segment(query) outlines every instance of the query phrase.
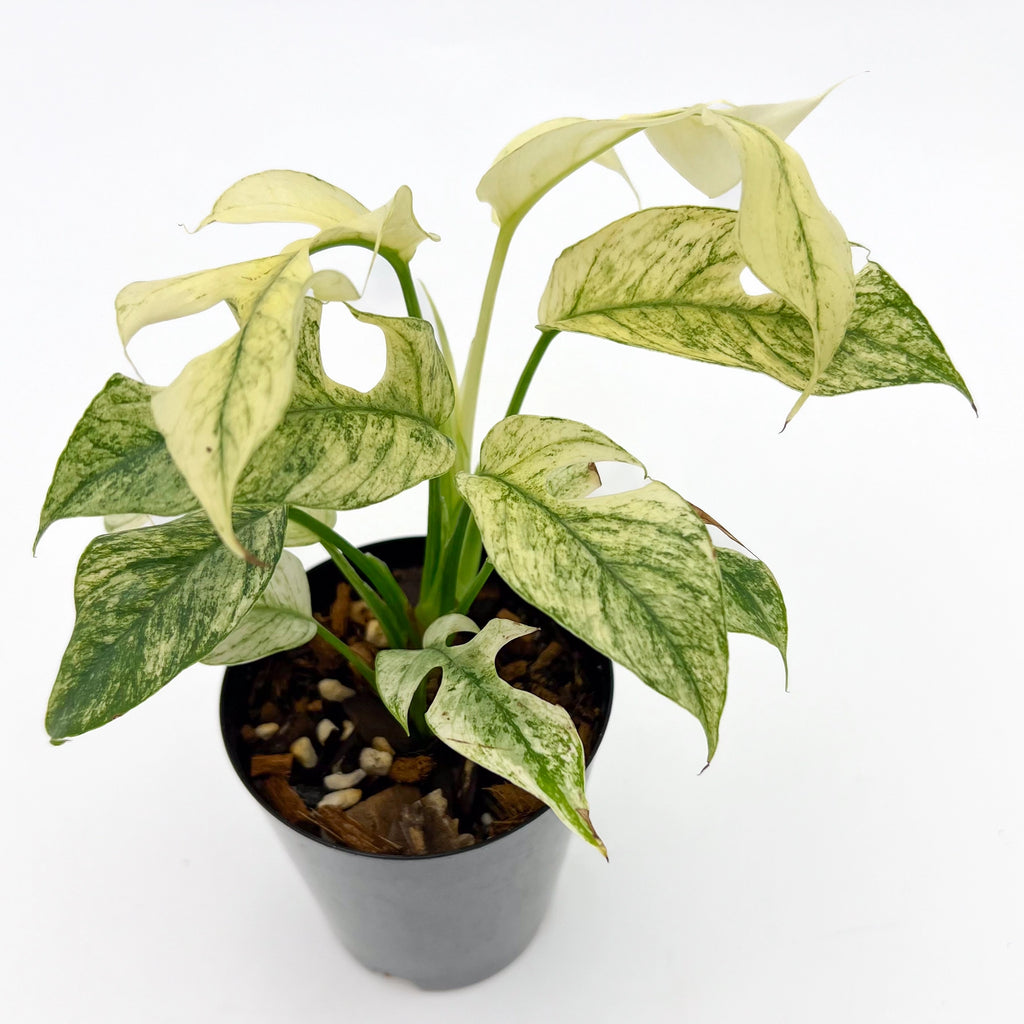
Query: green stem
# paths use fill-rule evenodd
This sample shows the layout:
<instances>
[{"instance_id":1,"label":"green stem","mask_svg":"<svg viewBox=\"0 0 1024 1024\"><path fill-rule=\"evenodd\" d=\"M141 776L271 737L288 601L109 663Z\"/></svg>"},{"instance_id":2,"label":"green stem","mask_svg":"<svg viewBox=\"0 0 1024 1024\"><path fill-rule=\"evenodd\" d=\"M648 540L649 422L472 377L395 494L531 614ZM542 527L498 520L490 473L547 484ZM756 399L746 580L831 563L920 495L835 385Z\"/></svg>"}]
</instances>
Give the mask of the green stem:
<instances>
[{"instance_id":1,"label":"green stem","mask_svg":"<svg viewBox=\"0 0 1024 1024\"><path fill-rule=\"evenodd\" d=\"M551 329L543 332L532 351L519 379L505 415L507 417L519 413L528 390L539 364L555 336L560 332L556 329Z\"/></svg>"},{"instance_id":2,"label":"green stem","mask_svg":"<svg viewBox=\"0 0 1024 1024\"><path fill-rule=\"evenodd\" d=\"M422 318L421 310L408 263L396 251L386 248L378 248L374 242L362 239L349 239L343 241L326 243L310 248L310 256L332 248L348 246L359 247L373 251L387 262L394 269L400 285L407 312L410 317Z\"/></svg>"},{"instance_id":3,"label":"green stem","mask_svg":"<svg viewBox=\"0 0 1024 1024\"><path fill-rule=\"evenodd\" d=\"M350 647L319 622L314 619L317 629L317 634L344 657L348 662L371 686L376 693L376 682L374 670Z\"/></svg>"},{"instance_id":4,"label":"green stem","mask_svg":"<svg viewBox=\"0 0 1024 1024\"><path fill-rule=\"evenodd\" d=\"M510 244L517 222L513 221L502 225L499 229L485 285L475 334L471 344L458 396L456 421L458 429L458 439L467 467L469 459L468 454L472 447L474 425L483 363L498 287Z\"/></svg>"},{"instance_id":5,"label":"green stem","mask_svg":"<svg viewBox=\"0 0 1024 1024\"><path fill-rule=\"evenodd\" d=\"M467 614L471 606L494 569L493 563L487 559L476 576L470 583L458 601L457 612L461 614Z\"/></svg>"}]
</instances>

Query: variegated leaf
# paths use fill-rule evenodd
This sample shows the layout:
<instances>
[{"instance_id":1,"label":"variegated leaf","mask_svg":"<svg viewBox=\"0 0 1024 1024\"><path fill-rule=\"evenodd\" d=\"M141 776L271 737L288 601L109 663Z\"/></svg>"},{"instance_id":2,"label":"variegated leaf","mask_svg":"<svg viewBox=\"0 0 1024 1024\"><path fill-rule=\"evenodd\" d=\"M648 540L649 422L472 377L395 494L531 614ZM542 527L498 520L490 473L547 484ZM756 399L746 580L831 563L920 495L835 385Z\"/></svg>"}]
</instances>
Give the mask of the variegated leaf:
<instances>
[{"instance_id":1,"label":"variegated leaf","mask_svg":"<svg viewBox=\"0 0 1024 1024\"><path fill-rule=\"evenodd\" d=\"M440 687L426 714L427 723L440 740L463 756L516 784L547 804L568 827L605 854L605 847L591 824L584 788L584 751L569 714L564 709L502 681L495 668L495 655L510 640L534 632L533 628L502 619L493 619L466 644L449 647L445 645L451 633L466 631L472 622L460 616L443 619L424 638L426 646L420 651L380 651L376 663L378 684L392 712L403 722L414 693L428 672L437 667L443 671Z\"/></svg>"},{"instance_id":2,"label":"variegated leaf","mask_svg":"<svg viewBox=\"0 0 1024 1024\"><path fill-rule=\"evenodd\" d=\"M104 531L108 533L115 533L124 532L135 529L140 529L154 524L153 518L147 514L115 514L105 516L103 522Z\"/></svg>"},{"instance_id":3,"label":"variegated leaf","mask_svg":"<svg viewBox=\"0 0 1024 1024\"><path fill-rule=\"evenodd\" d=\"M126 346L133 336L145 326L201 312L224 300L240 325L244 324L261 295L289 261L288 255L277 255L197 272L167 279L132 283L123 288L114 300L121 341Z\"/></svg>"},{"instance_id":4,"label":"variegated leaf","mask_svg":"<svg viewBox=\"0 0 1024 1024\"><path fill-rule=\"evenodd\" d=\"M554 264L538 313L543 328L584 333L693 359L762 372L801 392L812 379L814 352L812 332L804 317L775 294L747 295L739 280L746 263L736 247L734 211L687 206L650 209L622 218L565 251ZM813 391L817 395L831 395L900 384L935 382L951 385L970 399L970 394L933 331L906 294L879 265L869 262L856 278L856 302L842 343Z\"/></svg>"},{"instance_id":5,"label":"variegated leaf","mask_svg":"<svg viewBox=\"0 0 1024 1024\"><path fill-rule=\"evenodd\" d=\"M486 549L498 572L518 593L600 651L635 673L640 679L694 714L704 727L710 759L717 744L719 720L726 696L727 644L721 582L713 548L704 525L687 501L656 480L629 492L588 497L598 482L592 464L611 460L639 466L638 461L598 431L574 421L514 415L497 424L483 442L478 471L458 476L458 484L478 523Z\"/></svg>"},{"instance_id":6,"label":"variegated leaf","mask_svg":"<svg viewBox=\"0 0 1024 1024\"><path fill-rule=\"evenodd\" d=\"M292 400L283 420L255 454L238 485L237 502L294 504L317 509L351 509L374 503L448 470L454 458L454 445L441 430L455 401L451 378L425 321L358 315L382 329L388 351L386 374L368 393L346 388L325 376L319 349L319 303L306 299ZM64 517L118 513L178 514L194 509L197 502L170 457L153 420L150 399L156 389L116 374L86 410L58 462L41 516L38 538L54 521Z\"/></svg>"},{"instance_id":7,"label":"variegated leaf","mask_svg":"<svg viewBox=\"0 0 1024 1024\"><path fill-rule=\"evenodd\" d=\"M320 537L312 531L290 519L289 520L284 543L285 547L293 547L304 546L319 543ZM319 510L304 508L302 511L311 516L330 528L335 526L337 519L337 513L333 510Z\"/></svg>"},{"instance_id":8,"label":"variegated leaf","mask_svg":"<svg viewBox=\"0 0 1024 1024\"><path fill-rule=\"evenodd\" d=\"M164 440L153 422L150 402L155 389L119 374L112 376L84 413L58 460L42 511L35 544L52 522L72 516L122 514L176 515L196 507L195 499L167 452Z\"/></svg>"},{"instance_id":9,"label":"variegated leaf","mask_svg":"<svg viewBox=\"0 0 1024 1024\"><path fill-rule=\"evenodd\" d=\"M229 634L201 661L211 665L237 665L301 646L309 641L316 633L316 623L313 619L308 581L302 564L296 556L283 550L271 579L257 600Z\"/></svg>"},{"instance_id":10,"label":"variegated leaf","mask_svg":"<svg viewBox=\"0 0 1024 1024\"><path fill-rule=\"evenodd\" d=\"M229 549L242 556L249 557L231 530L231 511L237 483L254 452L280 422L288 406L295 376L295 358L304 294L312 273L307 252L301 250L284 263L259 297L240 332L217 348L192 360L169 386L156 392L152 400L153 419L165 440L169 453Z\"/></svg>"},{"instance_id":11,"label":"variegated leaf","mask_svg":"<svg viewBox=\"0 0 1024 1024\"><path fill-rule=\"evenodd\" d=\"M717 552L719 569L722 577L727 627L730 632L749 634L764 640L776 648L781 655L788 675L787 645L788 631L786 608L781 590L769 568L761 561L730 549L719 548Z\"/></svg>"},{"instance_id":12,"label":"variegated leaf","mask_svg":"<svg viewBox=\"0 0 1024 1024\"><path fill-rule=\"evenodd\" d=\"M411 189L402 185L387 203L372 211L342 190L309 174L286 170L272 170L247 176L233 185L218 198L211 213L199 224L200 228L215 221L234 223L290 222L311 224L320 229L320 234L289 247L286 252L302 246L314 251L347 241L357 240L394 251L408 263L420 243L426 240L438 241L438 236L423 229L413 213Z\"/></svg>"},{"instance_id":13,"label":"variegated leaf","mask_svg":"<svg viewBox=\"0 0 1024 1024\"><path fill-rule=\"evenodd\" d=\"M195 513L156 527L98 537L87 548L79 564L75 585L76 624L51 694L46 719L47 730L54 739L73 736L105 724L145 700L184 669L207 655L238 623L267 586L282 548L286 518L285 508L238 511L233 529L260 564L248 564L229 553L203 513Z\"/></svg>"},{"instance_id":14,"label":"variegated leaf","mask_svg":"<svg viewBox=\"0 0 1024 1024\"><path fill-rule=\"evenodd\" d=\"M850 245L839 222L822 204L800 155L768 129L729 115L717 114L715 120L725 126L737 146L743 173L743 186L736 228L738 248L756 277L806 317L812 332L814 351L811 378L786 418L788 423L813 391L844 337L856 297Z\"/></svg>"}]
</instances>

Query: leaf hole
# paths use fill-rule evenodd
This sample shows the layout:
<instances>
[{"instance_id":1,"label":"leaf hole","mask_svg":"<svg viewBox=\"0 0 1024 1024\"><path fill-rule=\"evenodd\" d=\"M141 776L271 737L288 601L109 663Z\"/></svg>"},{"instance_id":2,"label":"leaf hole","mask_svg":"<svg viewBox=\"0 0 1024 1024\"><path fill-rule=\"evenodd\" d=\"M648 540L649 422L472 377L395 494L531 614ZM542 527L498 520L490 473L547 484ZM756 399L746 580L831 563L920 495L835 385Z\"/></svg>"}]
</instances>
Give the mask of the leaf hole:
<instances>
[{"instance_id":1,"label":"leaf hole","mask_svg":"<svg viewBox=\"0 0 1024 1024\"><path fill-rule=\"evenodd\" d=\"M772 293L772 289L765 285L754 273L750 267L744 267L739 276L739 281L741 286L746 294L752 296L757 296Z\"/></svg>"},{"instance_id":2,"label":"leaf hole","mask_svg":"<svg viewBox=\"0 0 1024 1024\"><path fill-rule=\"evenodd\" d=\"M596 468L602 484L589 496L602 496L627 492L642 487L648 482L643 469L641 467L613 461L596 463Z\"/></svg>"},{"instance_id":3,"label":"leaf hole","mask_svg":"<svg viewBox=\"0 0 1024 1024\"><path fill-rule=\"evenodd\" d=\"M341 303L326 303L323 308L320 328L321 356L324 369L328 376L342 385L364 392L371 390L382 378L386 365L386 347L383 334L378 327L360 322L352 315L347 306Z\"/></svg>"}]
</instances>

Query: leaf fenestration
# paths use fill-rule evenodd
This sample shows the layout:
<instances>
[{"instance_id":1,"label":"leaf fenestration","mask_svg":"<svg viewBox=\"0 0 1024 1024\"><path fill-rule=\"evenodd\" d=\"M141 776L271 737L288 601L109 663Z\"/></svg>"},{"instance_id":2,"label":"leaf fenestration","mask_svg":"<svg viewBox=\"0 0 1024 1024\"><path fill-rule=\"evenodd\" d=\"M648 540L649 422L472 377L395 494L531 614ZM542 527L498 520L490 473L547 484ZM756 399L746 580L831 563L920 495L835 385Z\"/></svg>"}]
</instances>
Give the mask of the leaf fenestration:
<instances>
[{"instance_id":1,"label":"leaf fenestration","mask_svg":"<svg viewBox=\"0 0 1024 1024\"><path fill-rule=\"evenodd\" d=\"M498 572L519 594L601 652L635 673L642 681L696 715L705 731L710 759L717 744L719 720L726 696L727 644L721 582L713 548L703 523L686 500L656 480L628 492L588 497L596 484L590 464L610 460L639 466L638 461L597 430L569 420L512 415L495 426L482 443L480 465L474 474L459 474L458 485L479 526L485 547Z\"/></svg>"}]
</instances>

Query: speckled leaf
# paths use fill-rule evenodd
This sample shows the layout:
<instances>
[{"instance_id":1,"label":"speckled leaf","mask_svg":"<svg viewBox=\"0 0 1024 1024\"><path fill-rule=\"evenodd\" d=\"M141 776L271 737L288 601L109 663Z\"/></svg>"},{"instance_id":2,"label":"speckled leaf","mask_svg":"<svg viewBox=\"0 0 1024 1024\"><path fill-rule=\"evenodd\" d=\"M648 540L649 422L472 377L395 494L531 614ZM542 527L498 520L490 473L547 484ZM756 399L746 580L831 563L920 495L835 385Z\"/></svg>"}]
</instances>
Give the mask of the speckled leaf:
<instances>
[{"instance_id":1,"label":"speckled leaf","mask_svg":"<svg viewBox=\"0 0 1024 1024\"><path fill-rule=\"evenodd\" d=\"M200 228L214 221L239 224L244 223L287 222L312 224L322 232L314 238L296 244L314 249L349 240L358 240L396 251L404 261L410 260L421 242L428 239L438 241L438 236L422 229L412 210L412 194L408 186L401 186L391 200L372 211L346 192L309 174L287 170L272 170L250 175L231 186L218 198L211 213L199 224Z\"/></svg>"},{"instance_id":2,"label":"speckled leaf","mask_svg":"<svg viewBox=\"0 0 1024 1024\"><path fill-rule=\"evenodd\" d=\"M271 579L257 600L229 634L201 661L213 665L233 665L245 663L306 644L316 633L316 624L312 616L311 599L306 573L300 560L288 551L283 551Z\"/></svg>"},{"instance_id":3,"label":"speckled leaf","mask_svg":"<svg viewBox=\"0 0 1024 1024\"><path fill-rule=\"evenodd\" d=\"M820 200L800 155L768 129L731 116L715 115L735 140L743 172L743 186L736 228L738 248L757 278L799 311L811 326L814 350L811 378L788 415L789 422L813 390L843 339L855 299L851 249L841 225Z\"/></svg>"},{"instance_id":4,"label":"speckled leaf","mask_svg":"<svg viewBox=\"0 0 1024 1024\"><path fill-rule=\"evenodd\" d=\"M238 537L263 565L250 564L234 557L223 545L204 514L195 513L157 527L99 537L88 546L80 562L75 584L76 624L51 694L46 719L47 730L54 739L76 735L107 723L151 696L184 669L204 657L233 629L265 589L281 551L286 521L286 509L239 510L233 523Z\"/></svg>"},{"instance_id":5,"label":"speckled leaf","mask_svg":"<svg viewBox=\"0 0 1024 1024\"><path fill-rule=\"evenodd\" d=\"M70 516L124 514L176 515L197 507L194 497L168 454L164 440L153 422L150 402L155 389L119 374L112 376L81 417L57 463L41 514L36 542L53 522Z\"/></svg>"},{"instance_id":6,"label":"speckled leaf","mask_svg":"<svg viewBox=\"0 0 1024 1024\"><path fill-rule=\"evenodd\" d=\"M254 452L280 422L288 406L295 376L295 360L304 295L312 270L307 252L300 251L284 264L263 291L240 332L223 344L191 361L168 387L158 390L151 399L154 422L163 435L172 458L229 549L247 558L248 554L231 531L231 512L237 484Z\"/></svg>"},{"instance_id":7,"label":"speckled leaf","mask_svg":"<svg viewBox=\"0 0 1024 1024\"><path fill-rule=\"evenodd\" d=\"M814 356L812 331L803 317L775 294L746 295L739 278L746 264L735 245L734 211L687 206L650 209L622 218L565 251L555 263L539 308L543 327L584 333L693 359L762 372L801 392L811 379ZM970 399L969 393L930 326L896 282L876 264L868 263L855 280L855 304L842 344L813 390L816 395L831 395L900 384L931 382L950 384Z\"/></svg>"},{"instance_id":8,"label":"speckled leaf","mask_svg":"<svg viewBox=\"0 0 1024 1024\"><path fill-rule=\"evenodd\" d=\"M262 293L289 261L288 255L278 255L196 272L167 279L132 283L123 288L114 300L121 341L125 346L137 332L148 325L182 317L203 311L222 301L228 305L240 325L244 324Z\"/></svg>"},{"instance_id":9,"label":"speckled leaf","mask_svg":"<svg viewBox=\"0 0 1024 1024\"><path fill-rule=\"evenodd\" d=\"M729 632L746 633L764 640L774 646L781 655L788 674L787 645L788 632L786 608L781 590L769 568L761 561L730 549L718 548L718 562L723 584L727 627Z\"/></svg>"},{"instance_id":10,"label":"speckled leaf","mask_svg":"<svg viewBox=\"0 0 1024 1024\"><path fill-rule=\"evenodd\" d=\"M598 431L574 421L514 415L496 425L482 443L480 466L474 474L460 474L457 482L479 525L485 547L498 572L521 595L585 641L635 673L641 680L694 714L706 731L709 759L717 746L718 725L726 693L727 653L725 617L719 572L707 529L689 504L665 485L653 480L633 491L588 497L597 482L592 464L611 460L639 466L638 461Z\"/></svg>"},{"instance_id":11,"label":"speckled leaf","mask_svg":"<svg viewBox=\"0 0 1024 1024\"><path fill-rule=\"evenodd\" d=\"M378 685L396 698L390 703L407 705L420 682L434 667L442 670L441 685L425 716L429 726L442 741L465 757L523 788L548 805L566 825L605 854L606 850L590 821L584 786L584 751L568 712L528 692L518 690L498 677L494 656L510 640L534 632L533 628L502 619L491 620L468 643L447 648L446 641L454 631L467 631L473 624L460 615L457 621L439 620L438 626L423 640L432 642L419 651L380 651L377 659Z\"/></svg>"},{"instance_id":12,"label":"speckled leaf","mask_svg":"<svg viewBox=\"0 0 1024 1024\"><path fill-rule=\"evenodd\" d=\"M104 516L103 523L104 531L108 533L119 533L154 525L154 520L149 514L116 514Z\"/></svg>"},{"instance_id":13,"label":"speckled leaf","mask_svg":"<svg viewBox=\"0 0 1024 1024\"><path fill-rule=\"evenodd\" d=\"M238 485L236 501L254 504L287 503L328 510L363 507L446 471L453 461L453 443L440 431L454 403L452 381L425 321L359 315L383 330L388 351L386 372L378 385L365 394L327 379L321 362L319 344L319 303L306 299L292 399L283 421L257 451ZM176 515L196 508L196 500L171 460L153 420L150 400L156 389L116 374L86 410L58 462L41 516L39 536L56 520L71 516L138 513Z\"/></svg>"}]
</instances>

